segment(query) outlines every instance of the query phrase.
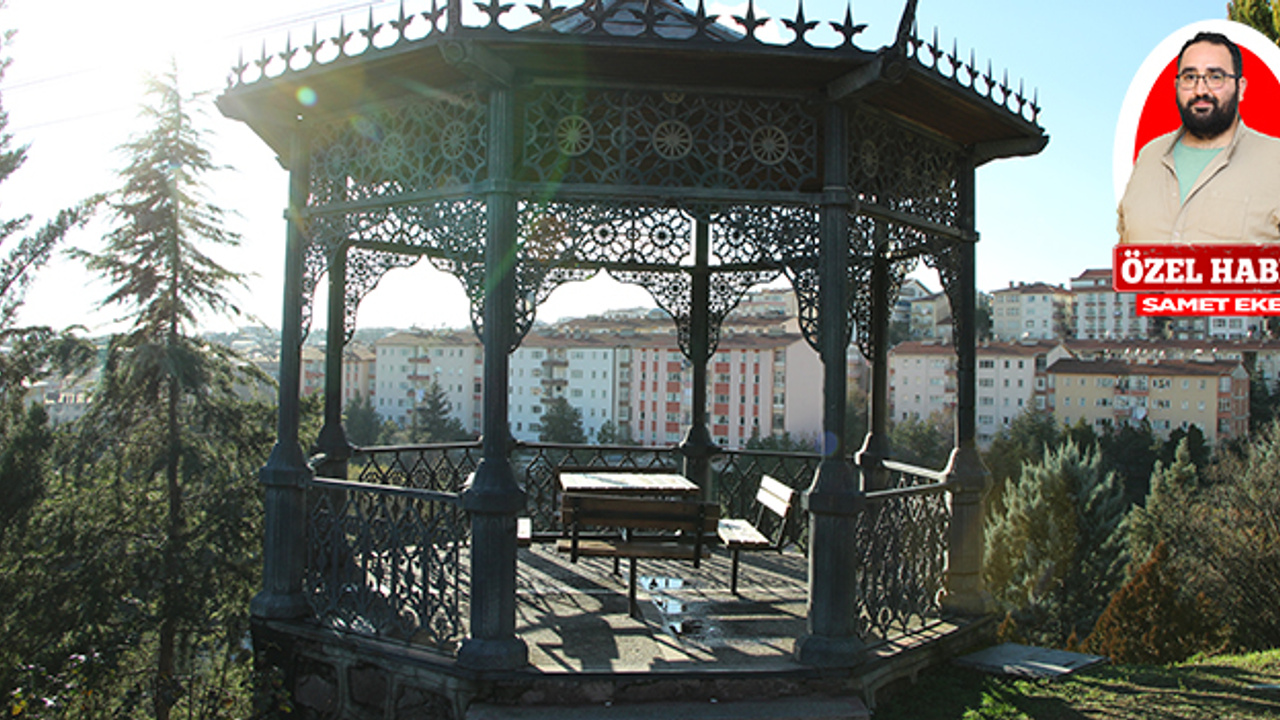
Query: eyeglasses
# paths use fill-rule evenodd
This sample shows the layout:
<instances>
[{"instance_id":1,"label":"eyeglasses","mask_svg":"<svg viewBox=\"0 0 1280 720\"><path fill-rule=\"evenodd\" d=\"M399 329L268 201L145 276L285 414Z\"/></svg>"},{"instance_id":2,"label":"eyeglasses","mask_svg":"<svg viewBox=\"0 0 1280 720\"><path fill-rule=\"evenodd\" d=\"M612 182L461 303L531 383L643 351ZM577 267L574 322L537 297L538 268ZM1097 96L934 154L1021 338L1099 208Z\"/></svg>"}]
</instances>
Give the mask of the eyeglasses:
<instances>
[{"instance_id":1,"label":"eyeglasses","mask_svg":"<svg viewBox=\"0 0 1280 720\"><path fill-rule=\"evenodd\" d=\"M1217 90L1222 88L1228 78L1239 78L1240 74L1231 74L1215 69L1202 74L1191 70L1187 70L1180 73L1176 77L1179 87L1185 90L1190 90L1195 88L1202 79L1210 90Z\"/></svg>"}]
</instances>

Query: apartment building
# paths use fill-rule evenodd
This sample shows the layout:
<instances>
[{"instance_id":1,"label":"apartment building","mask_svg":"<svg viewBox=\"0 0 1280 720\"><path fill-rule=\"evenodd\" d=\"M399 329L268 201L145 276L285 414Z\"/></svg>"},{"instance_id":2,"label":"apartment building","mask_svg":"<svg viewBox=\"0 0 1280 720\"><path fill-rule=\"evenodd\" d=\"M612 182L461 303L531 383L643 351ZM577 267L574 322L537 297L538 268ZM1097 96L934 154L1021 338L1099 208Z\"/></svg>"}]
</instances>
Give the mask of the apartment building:
<instances>
[{"instance_id":1,"label":"apartment building","mask_svg":"<svg viewBox=\"0 0 1280 720\"><path fill-rule=\"evenodd\" d=\"M1228 360L1164 360L1155 362L1102 359L1089 360L1062 356L1047 367L1048 405L1060 424L1071 425L1082 419L1099 430L1122 423L1147 421L1158 435L1165 438L1174 429L1197 425L1211 444L1248 433L1249 399L1249 377L1241 362Z\"/></svg>"},{"instance_id":2,"label":"apartment building","mask_svg":"<svg viewBox=\"0 0 1280 720\"><path fill-rule=\"evenodd\" d=\"M1085 340L1115 340L1148 338L1151 328L1151 318L1137 315L1136 295L1132 293L1117 293L1112 288L1112 274L1110 268L1087 269L1080 275L1071 279L1070 284L1075 310L1074 338Z\"/></svg>"},{"instance_id":3,"label":"apartment building","mask_svg":"<svg viewBox=\"0 0 1280 720\"><path fill-rule=\"evenodd\" d=\"M1108 340L1143 339L1155 334L1177 341L1214 340L1242 340L1260 335L1261 318L1240 316L1180 317L1158 320L1137 314L1136 294L1130 293L1118 293L1112 290L1112 273L1110 268L1088 269L1070 281L1074 298L1075 314L1074 338L1085 340Z\"/></svg>"},{"instance_id":4,"label":"apartment building","mask_svg":"<svg viewBox=\"0 0 1280 720\"><path fill-rule=\"evenodd\" d=\"M1068 354L1055 343L1042 341L1017 343L987 342L976 347L976 422L977 440L983 444L989 443L1000 430L1029 408L1042 409L1046 407L1046 368L1051 359ZM911 418L927 418L936 413L950 414L955 410L957 382L956 359L953 347L941 343L910 342L900 344L890 352L890 388L891 418L897 422Z\"/></svg>"},{"instance_id":5,"label":"apartment building","mask_svg":"<svg viewBox=\"0 0 1280 720\"><path fill-rule=\"evenodd\" d=\"M1010 287L991 292L992 306L992 332L996 339L1004 341L1050 339L1059 337L1059 329L1072 327L1072 294L1062 287L1041 282L1031 283L1010 283Z\"/></svg>"},{"instance_id":6,"label":"apartment building","mask_svg":"<svg viewBox=\"0 0 1280 720\"><path fill-rule=\"evenodd\" d=\"M912 338L923 340L935 340L949 344L952 339L953 326L949 301L945 293L936 293L912 300L910 304L910 333Z\"/></svg>"}]
</instances>

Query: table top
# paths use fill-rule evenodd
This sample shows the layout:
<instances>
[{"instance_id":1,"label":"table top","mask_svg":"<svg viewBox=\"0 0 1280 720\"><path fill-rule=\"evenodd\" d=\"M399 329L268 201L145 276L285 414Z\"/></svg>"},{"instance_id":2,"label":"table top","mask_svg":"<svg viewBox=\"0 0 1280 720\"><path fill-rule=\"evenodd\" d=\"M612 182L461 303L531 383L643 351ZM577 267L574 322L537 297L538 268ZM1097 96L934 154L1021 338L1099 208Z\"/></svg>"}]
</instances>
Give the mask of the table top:
<instances>
[{"instance_id":1,"label":"table top","mask_svg":"<svg viewBox=\"0 0 1280 720\"><path fill-rule=\"evenodd\" d=\"M610 494L666 495L694 495L700 492L700 487L678 473L660 472L583 472L561 473L559 476L561 488L566 492Z\"/></svg>"}]
</instances>

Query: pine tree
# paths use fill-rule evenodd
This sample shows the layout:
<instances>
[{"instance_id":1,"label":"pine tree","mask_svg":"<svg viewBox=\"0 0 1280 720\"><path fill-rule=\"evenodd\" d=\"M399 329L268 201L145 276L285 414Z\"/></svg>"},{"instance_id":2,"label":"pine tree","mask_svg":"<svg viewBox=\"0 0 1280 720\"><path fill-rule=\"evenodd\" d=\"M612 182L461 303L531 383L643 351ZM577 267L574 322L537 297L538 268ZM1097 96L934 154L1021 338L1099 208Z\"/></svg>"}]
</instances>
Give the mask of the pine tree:
<instances>
[{"instance_id":1,"label":"pine tree","mask_svg":"<svg viewBox=\"0 0 1280 720\"><path fill-rule=\"evenodd\" d=\"M1227 15L1228 19L1248 25L1261 32L1273 42L1280 43L1280 4L1271 0L1230 0L1227 4Z\"/></svg>"},{"instance_id":2,"label":"pine tree","mask_svg":"<svg viewBox=\"0 0 1280 720\"><path fill-rule=\"evenodd\" d=\"M54 441L43 404L29 402L28 394L33 384L49 376L64 375L84 369L93 358L93 346L68 331L59 332L47 327L21 327L15 324L27 290L39 270L70 231L83 225L92 212L95 201L91 199L62 211L31 233L32 217L27 215L0 221L0 345L6 349L0 355L0 599L0 700L7 702L22 698L20 668L35 662L31 656L33 620L25 614L46 575L45 568L33 559L33 549L41 546L44 540L32 527L42 521L42 505L52 471L49 454ZM9 182L28 157L28 146L16 144L8 128L8 114L0 104L0 182ZM15 35L13 31L0 32L0 49L6 49ZM9 67L10 59L0 58L0 81Z\"/></svg>"},{"instance_id":3,"label":"pine tree","mask_svg":"<svg viewBox=\"0 0 1280 720\"><path fill-rule=\"evenodd\" d=\"M368 446L376 443L382 422L372 403L371 399L357 393L356 398L345 407L344 427L349 441L356 446Z\"/></svg>"},{"instance_id":4,"label":"pine tree","mask_svg":"<svg viewBox=\"0 0 1280 720\"><path fill-rule=\"evenodd\" d=\"M1159 544L1175 541L1176 537L1185 530L1195 493L1199 488L1199 472L1192 460L1189 441L1184 437L1177 446L1173 463L1167 466L1158 461L1149 481L1151 489L1144 505L1134 506L1126 520L1127 541L1132 559L1143 559L1151 555Z\"/></svg>"},{"instance_id":5,"label":"pine tree","mask_svg":"<svg viewBox=\"0 0 1280 720\"><path fill-rule=\"evenodd\" d=\"M1099 455L1082 451L1071 441L1047 453L1042 463L1024 466L1022 474L1007 487L1002 504L986 528L987 564L984 570L987 585L1000 608L1013 614L1021 631L1034 641L1062 646L1072 634L1082 636L1088 632L1122 577L1123 535L1118 531L1125 509L1122 488L1113 474L1101 472Z\"/></svg>"},{"instance_id":6,"label":"pine tree","mask_svg":"<svg viewBox=\"0 0 1280 720\"><path fill-rule=\"evenodd\" d=\"M586 442L585 434L582 423L581 411L573 407L564 397L558 397L544 402L544 412L541 419L540 441L547 442L579 444Z\"/></svg>"},{"instance_id":7,"label":"pine tree","mask_svg":"<svg viewBox=\"0 0 1280 720\"><path fill-rule=\"evenodd\" d=\"M441 443L467 439L469 435L462 421L452 415L452 404L439 384L433 381L423 400L415 410L414 425L416 429L414 441Z\"/></svg>"},{"instance_id":8,"label":"pine tree","mask_svg":"<svg viewBox=\"0 0 1280 720\"><path fill-rule=\"evenodd\" d=\"M239 536L244 508L233 507L249 498L242 493L247 463L258 464L269 439L258 436L264 423L234 397L234 384L252 372L226 349L209 345L191 334L202 313L239 313L225 295L228 285L241 282L241 276L221 266L205 253L204 246L237 244L238 237L223 227L225 212L203 199L202 177L217 169L191 114L195 99L182 95L174 69L148 84L149 104L142 109L148 129L122 146L130 161L120 174L124 184L110 199L116 223L101 253L76 252L89 268L102 274L115 286L102 305L122 305L133 322L129 331L110 340L102 380L83 428L82 448L95 455L92 462L134 486L140 502L153 492L163 499L160 516L137 515L141 521L158 525L139 530L159 539L153 548L160 569L150 578L158 590L140 597L154 618L155 648L150 664L150 700L157 718L166 720L175 704L193 688L182 682L207 650L196 643L220 610L210 604L218 594L212 571L221 559L212 555L219 543Z\"/></svg>"}]
</instances>

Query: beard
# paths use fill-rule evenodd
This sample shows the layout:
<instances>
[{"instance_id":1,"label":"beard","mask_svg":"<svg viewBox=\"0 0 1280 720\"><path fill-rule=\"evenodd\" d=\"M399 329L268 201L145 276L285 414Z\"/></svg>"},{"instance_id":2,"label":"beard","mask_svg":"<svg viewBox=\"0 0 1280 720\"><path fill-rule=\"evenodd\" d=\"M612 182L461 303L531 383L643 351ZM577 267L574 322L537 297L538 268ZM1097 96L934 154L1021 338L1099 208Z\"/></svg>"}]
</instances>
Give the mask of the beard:
<instances>
[{"instance_id":1,"label":"beard","mask_svg":"<svg viewBox=\"0 0 1280 720\"><path fill-rule=\"evenodd\" d=\"M1179 111L1183 125L1190 134L1201 140L1209 140L1217 137L1228 130L1236 119L1238 107L1238 89L1227 101L1225 105L1220 106L1217 98L1210 94L1191 97L1185 105L1179 103ZM1192 111L1191 106L1202 100L1209 102L1214 106L1207 114L1199 115Z\"/></svg>"}]
</instances>

